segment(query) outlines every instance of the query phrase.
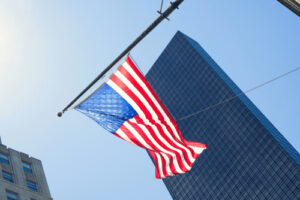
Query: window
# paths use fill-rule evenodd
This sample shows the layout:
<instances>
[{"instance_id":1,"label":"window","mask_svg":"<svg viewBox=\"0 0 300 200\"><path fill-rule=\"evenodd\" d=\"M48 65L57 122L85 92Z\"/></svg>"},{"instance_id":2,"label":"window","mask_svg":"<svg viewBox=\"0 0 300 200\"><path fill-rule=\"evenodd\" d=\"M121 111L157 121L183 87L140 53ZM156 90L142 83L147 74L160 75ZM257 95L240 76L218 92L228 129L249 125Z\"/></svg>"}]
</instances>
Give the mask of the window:
<instances>
[{"instance_id":1,"label":"window","mask_svg":"<svg viewBox=\"0 0 300 200\"><path fill-rule=\"evenodd\" d=\"M0 162L2 163L9 164L9 160L8 156L2 153L0 153Z\"/></svg>"},{"instance_id":2,"label":"window","mask_svg":"<svg viewBox=\"0 0 300 200\"><path fill-rule=\"evenodd\" d=\"M27 185L28 189L30 189L32 191L37 192L37 184L33 182L26 180Z\"/></svg>"},{"instance_id":3,"label":"window","mask_svg":"<svg viewBox=\"0 0 300 200\"><path fill-rule=\"evenodd\" d=\"M12 192L6 191L7 200L18 200L18 195L17 194Z\"/></svg>"},{"instance_id":4,"label":"window","mask_svg":"<svg viewBox=\"0 0 300 200\"><path fill-rule=\"evenodd\" d=\"M26 162L24 162L22 161L23 170L28 173L32 173L32 169L31 164L30 164Z\"/></svg>"},{"instance_id":5,"label":"window","mask_svg":"<svg viewBox=\"0 0 300 200\"><path fill-rule=\"evenodd\" d=\"M2 172L3 179L9 182L14 183L13 176L13 175L7 172L3 171Z\"/></svg>"}]
</instances>

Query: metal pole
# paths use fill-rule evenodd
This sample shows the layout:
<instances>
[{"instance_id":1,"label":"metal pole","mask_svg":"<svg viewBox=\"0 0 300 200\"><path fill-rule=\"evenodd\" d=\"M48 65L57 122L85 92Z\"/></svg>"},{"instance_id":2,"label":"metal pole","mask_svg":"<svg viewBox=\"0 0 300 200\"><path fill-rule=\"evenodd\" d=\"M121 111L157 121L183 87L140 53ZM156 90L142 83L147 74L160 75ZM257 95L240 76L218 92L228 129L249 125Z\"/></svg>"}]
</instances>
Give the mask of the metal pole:
<instances>
[{"instance_id":1,"label":"metal pole","mask_svg":"<svg viewBox=\"0 0 300 200\"><path fill-rule=\"evenodd\" d=\"M185 0L176 0L175 2L171 2L171 4L168 9L165 10L149 27L139 36L116 58L112 62L112 63L105 68L91 83L74 98L62 111L58 113L58 116L61 117L63 113L75 103L84 93L88 90L104 75L121 59L131 50L147 35L162 21L166 18L176 9L178 9L178 6Z\"/></svg>"}]
</instances>

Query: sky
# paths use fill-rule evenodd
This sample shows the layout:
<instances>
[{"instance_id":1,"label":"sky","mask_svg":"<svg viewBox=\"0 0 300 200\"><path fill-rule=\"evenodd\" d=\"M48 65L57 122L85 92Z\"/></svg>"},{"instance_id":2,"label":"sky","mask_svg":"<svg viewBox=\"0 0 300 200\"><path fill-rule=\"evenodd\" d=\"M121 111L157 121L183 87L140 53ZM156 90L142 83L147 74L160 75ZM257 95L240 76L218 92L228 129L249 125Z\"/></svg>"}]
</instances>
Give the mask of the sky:
<instances>
[{"instance_id":1,"label":"sky","mask_svg":"<svg viewBox=\"0 0 300 200\"><path fill-rule=\"evenodd\" d=\"M3 143L9 147L28 154L42 160L53 199L63 200L102 199L126 199L135 200L172 199L162 181L155 178L155 168L145 151L115 137L91 120L74 110L68 111L61 119L55 114L62 109L84 88L156 18L161 1L132 0L128 1L114 0L109 1L97 0L82 1L76 0L40 0L0 0L0 134ZM209 1L187 0L170 17L171 21L164 21L130 53L145 75L176 32L180 30L198 42L243 91L251 88L295 68L300 66L300 18L275 0L229 1ZM248 94L248 96L295 148L300 152L300 139L299 135L300 125L300 70L290 75ZM170 5L165 3L164 8Z\"/></svg>"}]
</instances>

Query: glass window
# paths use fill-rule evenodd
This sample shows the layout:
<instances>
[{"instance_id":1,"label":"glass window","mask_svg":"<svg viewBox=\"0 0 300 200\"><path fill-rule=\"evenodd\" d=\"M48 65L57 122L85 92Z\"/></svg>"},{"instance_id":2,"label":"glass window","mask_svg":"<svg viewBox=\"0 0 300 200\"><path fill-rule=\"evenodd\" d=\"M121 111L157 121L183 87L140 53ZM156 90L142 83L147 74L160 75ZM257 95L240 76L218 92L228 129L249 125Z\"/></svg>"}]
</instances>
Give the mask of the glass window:
<instances>
[{"instance_id":1,"label":"glass window","mask_svg":"<svg viewBox=\"0 0 300 200\"><path fill-rule=\"evenodd\" d=\"M28 173L32 173L32 169L31 164L30 164L26 162L24 162L22 161L23 170Z\"/></svg>"},{"instance_id":2,"label":"glass window","mask_svg":"<svg viewBox=\"0 0 300 200\"><path fill-rule=\"evenodd\" d=\"M30 189L32 191L37 192L37 184L33 182L26 180L27 185L28 189Z\"/></svg>"},{"instance_id":3,"label":"glass window","mask_svg":"<svg viewBox=\"0 0 300 200\"><path fill-rule=\"evenodd\" d=\"M13 176L13 175L7 172L3 171L2 172L3 179L9 182L14 183Z\"/></svg>"},{"instance_id":4,"label":"glass window","mask_svg":"<svg viewBox=\"0 0 300 200\"><path fill-rule=\"evenodd\" d=\"M7 164L9 164L9 160L8 156L2 153L0 153L0 162Z\"/></svg>"},{"instance_id":5,"label":"glass window","mask_svg":"<svg viewBox=\"0 0 300 200\"><path fill-rule=\"evenodd\" d=\"M6 191L7 200L18 200L18 195L17 194L12 192Z\"/></svg>"}]
</instances>

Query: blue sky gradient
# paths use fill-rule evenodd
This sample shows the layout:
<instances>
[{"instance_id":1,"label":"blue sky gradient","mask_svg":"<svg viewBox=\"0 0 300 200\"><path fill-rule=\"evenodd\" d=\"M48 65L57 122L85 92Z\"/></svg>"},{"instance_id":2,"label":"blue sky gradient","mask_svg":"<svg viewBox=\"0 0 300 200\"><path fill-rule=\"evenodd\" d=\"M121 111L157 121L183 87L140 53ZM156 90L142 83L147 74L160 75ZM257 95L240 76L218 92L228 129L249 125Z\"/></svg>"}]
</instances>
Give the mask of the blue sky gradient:
<instances>
[{"instance_id":1,"label":"blue sky gradient","mask_svg":"<svg viewBox=\"0 0 300 200\"><path fill-rule=\"evenodd\" d=\"M91 199L141 199L145 200L162 199L172 199L161 180L155 179L154 166L145 151L117 138L89 119L78 112L68 111L61 119L55 115L88 84L131 42L157 17L156 11L160 6L160 0L150 1L92 0L88 1L70 0L62 1L56 0L46 1L24 0L0 0L0 128L0 134L4 144L42 160L52 195L56 199L70 199L74 200ZM145 75L176 32L180 30L198 42L242 90L246 90L285 72L300 66L300 18L275 0L258 1L206 1L186 0L170 17L172 21L165 21L134 49L131 54ZM248 96L255 104L298 151L300 150L300 114L300 70L286 77L248 94Z\"/></svg>"}]
</instances>

